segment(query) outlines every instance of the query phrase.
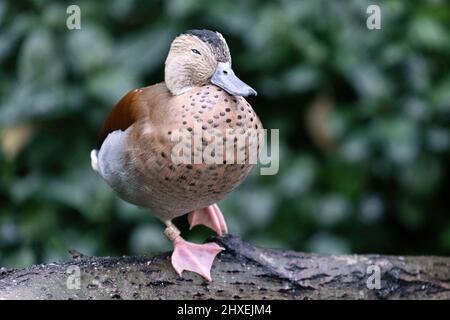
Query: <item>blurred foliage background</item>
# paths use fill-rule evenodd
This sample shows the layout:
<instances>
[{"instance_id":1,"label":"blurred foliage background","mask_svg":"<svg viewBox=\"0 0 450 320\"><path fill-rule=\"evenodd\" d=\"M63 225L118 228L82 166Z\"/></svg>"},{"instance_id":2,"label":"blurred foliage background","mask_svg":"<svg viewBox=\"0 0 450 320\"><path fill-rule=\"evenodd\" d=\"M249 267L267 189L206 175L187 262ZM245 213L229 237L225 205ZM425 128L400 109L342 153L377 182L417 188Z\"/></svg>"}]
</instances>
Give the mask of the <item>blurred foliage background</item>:
<instances>
[{"instance_id":1,"label":"blurred foliage background","mask_svg":"<svg viewBox=\"0 0 450 320\"><path fill-rule=\"evenodd\" d=\"M450 144L450 7L446 1L333 1L311 0L258 1L200 0L137 1L129 0L99 1L31 1L0 1L0 266L16 267L68 258L67 247L91 255L147 254L171 249L162 233L163 225L146 211L118 199L104 181L91 170L89 154L103 121L113 106L128 90L162 81L164 62L171 40L185 29L204 28L221 31L229 43L236 73L260 93L250 100L266 128L280 128L281 150L279 174L261 177L256 169L240 188L220 203L232 232L257 245L327 253L450 254L449 156ZM381 7L382 30L368 30L366 8L375 3ZM81 7L81 30L68 31L66 8L71 3ZM212 232L199 226L185 235L192 241L202 241ZM175 222L187 231L185 217Z\"/></svg>"}]
</instances>

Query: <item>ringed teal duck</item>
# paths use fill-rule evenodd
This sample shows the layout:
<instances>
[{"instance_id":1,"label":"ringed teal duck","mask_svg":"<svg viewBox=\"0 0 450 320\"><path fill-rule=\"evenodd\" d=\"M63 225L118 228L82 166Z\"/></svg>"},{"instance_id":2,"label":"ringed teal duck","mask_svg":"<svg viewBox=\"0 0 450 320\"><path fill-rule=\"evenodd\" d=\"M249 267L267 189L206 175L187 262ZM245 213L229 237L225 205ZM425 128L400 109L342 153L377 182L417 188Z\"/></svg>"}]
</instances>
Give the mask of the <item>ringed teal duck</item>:
<instances>
[{"instance_id":1,"label":"ringed teal duck","mask_svg":"<svg viewBox=\"0 0 450 320\"><path fill-rule=\"evenodd\" d=\"M101 145L99 150L91 150L91 165L121 198L133 204L147 208L166 224L165 235L174 243L174 251L171 260L174 268L180 276L183 270L194 271L211 282L210 270L215 257L223 248L214 243L196 244L185 241L171 220L187 213L190 227L200 224L206 225L220 235L227 233L227 226L220 210L216 203L221 200L245 179L254 165L247 154L242 163L229 162L225 152L236 154L237 138L232 142L232 149L214 149L219 151L217 155L211 152L211 156L221 156L226 159L220 162L180 163L174 160L174 148L179 140L173 139L180 131L192 133L196 127L202 133L213 132L218 141L226 141L229 130L246 135L246 147L252 144L248 137L251 130L262 130L262 124L252 108L243 97L256 95L256 91L239 79L232 70L230 51L224 38L220 33L207 30L190 30L174 38L165 63L165 82L131 91L121 99L108 116L99 135ZM200 148L187 144L189 155L193 155L195 150L204 152L209 140L202 138ZM255 141L258 151L262 148L263 138L259 133Z\"/></svg>"}]
</instances>

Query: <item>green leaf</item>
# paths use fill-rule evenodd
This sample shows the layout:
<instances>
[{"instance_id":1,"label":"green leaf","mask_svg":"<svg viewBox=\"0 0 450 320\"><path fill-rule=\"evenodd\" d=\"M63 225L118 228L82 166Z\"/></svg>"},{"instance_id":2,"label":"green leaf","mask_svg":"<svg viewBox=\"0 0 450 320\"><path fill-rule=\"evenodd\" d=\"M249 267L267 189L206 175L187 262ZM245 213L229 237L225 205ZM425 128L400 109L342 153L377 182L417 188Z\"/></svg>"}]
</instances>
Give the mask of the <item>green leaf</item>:
<instances>
[{"instance_id":1,"label":"green leaf","mask_svg":"<svg viewBox=\"0 0 450 320\"><path fill-rule=\"evenodd\" d=\"M56 84L61 82L64 76L64 66L56 47L54 38L50 31L46 29L40 28L30 33L25 40L18 59L18 78L22 86L29 83L42 88L49 88Z\"/></svg>"}]
</instances>

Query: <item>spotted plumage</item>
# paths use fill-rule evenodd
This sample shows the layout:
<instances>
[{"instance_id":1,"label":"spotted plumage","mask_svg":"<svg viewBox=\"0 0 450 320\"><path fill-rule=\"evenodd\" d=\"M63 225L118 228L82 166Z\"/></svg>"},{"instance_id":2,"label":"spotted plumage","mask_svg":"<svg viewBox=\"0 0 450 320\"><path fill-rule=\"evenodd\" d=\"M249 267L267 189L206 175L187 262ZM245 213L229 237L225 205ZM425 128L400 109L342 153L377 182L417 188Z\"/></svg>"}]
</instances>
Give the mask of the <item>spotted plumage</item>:
<instances>
[{"instance_id":1,"label":"spotted plumage","mask_svg":"<svg viewBox=\"0 0 450 320\"><path fill-rule=\"evenodd\" d=\"M115 174L117 167L111 172L105 151L100 150L100 162L101 172L115 191L126 200L132 203L149 208L163 220L168 220L195 210L206 207L221 200L242 182L249 173L253 166L247 162L244 166L240 164L173 164L171 158L171 150L175 144L170 136L180 128L189 129L195 127L207 132L211 129L220 130L222 139L226 139L226 129L236 129L245 134L248 129L262 128L261 123L251 107L243 97L233 97L214 85L195 88L190 91L175 97L171 96L163 83L162 83L130 92L124 99L132 99L132 105L141 101L146 101L145 106L140 109L137 117L141 120L127 128L124 135L126 150L123 150L120 172L124 173L118 178ZM115 109L111 115L115 115L119 111ZM108 132L102 132L101 137L105 136ZM206 148L203 144L201 152Z\"/></svg>"}]
</instances>

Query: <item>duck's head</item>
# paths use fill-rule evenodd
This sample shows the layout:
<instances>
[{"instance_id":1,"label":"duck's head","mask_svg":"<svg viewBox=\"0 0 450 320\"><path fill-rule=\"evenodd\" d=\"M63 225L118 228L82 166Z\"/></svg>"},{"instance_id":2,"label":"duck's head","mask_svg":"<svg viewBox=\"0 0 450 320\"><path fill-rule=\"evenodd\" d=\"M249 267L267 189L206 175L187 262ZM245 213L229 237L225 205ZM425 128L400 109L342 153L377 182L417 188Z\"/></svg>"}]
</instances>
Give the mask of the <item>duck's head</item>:
<instances>
[{"instance_id":1,"label":"duck's head","mask_svg":"<svg viewBox=\"0 0 450 320\"><path fill-rule=\"evenodd\" d=\"M189 90L190 88L202 86L212 83L228 92L229 94L239 96L246 96L257 95L256 91L237 77L231 67L231 58L228 46L224 38L220 33L207 30L189 30L175 38L171 45L170 50L165 63L165 84L173 95L179 95Z\"/></svg>"}]
</instances>

